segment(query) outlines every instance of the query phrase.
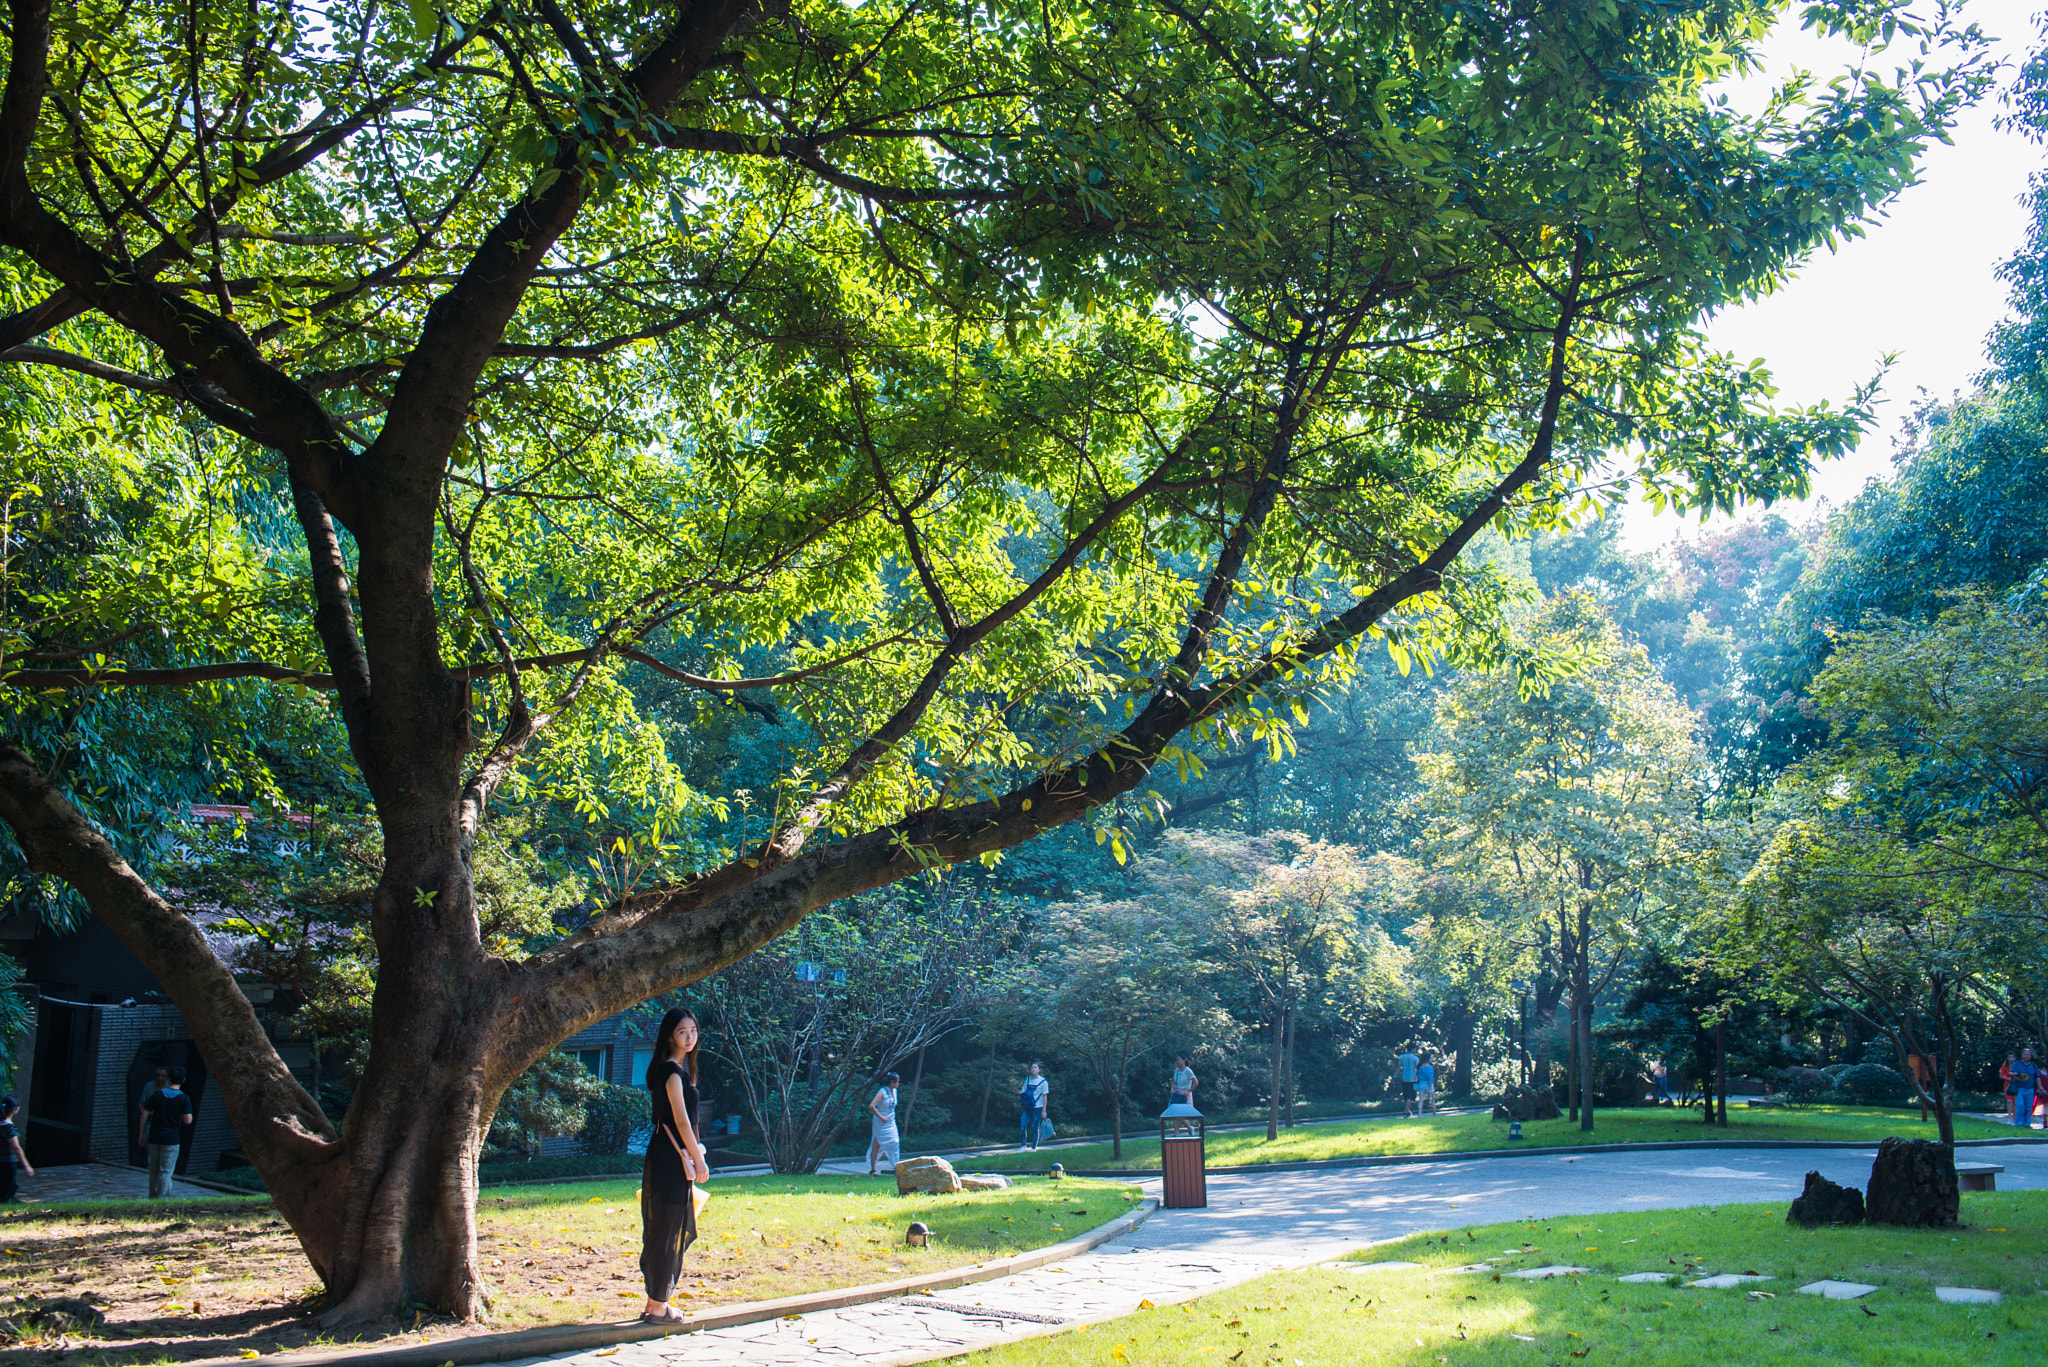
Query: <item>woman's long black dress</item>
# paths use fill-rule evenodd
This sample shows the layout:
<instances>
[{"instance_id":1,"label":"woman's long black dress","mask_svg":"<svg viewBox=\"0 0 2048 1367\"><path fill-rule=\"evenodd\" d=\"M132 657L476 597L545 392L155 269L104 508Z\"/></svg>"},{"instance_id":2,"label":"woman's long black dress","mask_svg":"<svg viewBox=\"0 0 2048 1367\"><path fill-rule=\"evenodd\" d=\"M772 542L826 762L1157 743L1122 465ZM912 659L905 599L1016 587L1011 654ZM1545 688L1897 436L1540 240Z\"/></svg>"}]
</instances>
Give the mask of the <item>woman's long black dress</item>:
<instances>
[{"instance_id":1,"label":"woman's long black dress","mask_svg":"<svg viewBox=\"0 0 2048 1367\"><path fill-rule=\"evenodd\" d=\"M672 1111L666 1085L669 1076L680 1076L688 1114L694 1116L698 1095L685 1070L674 1061L663 1061L652 1068L647 1084L651 1093L653 1129L645 1157L641 1195L643 1250L640 1263L648 1299L663 1303L669 1300L681 1272L684 1253L697 1237L692 1187L681 1158L682 1131Z\"/></svg>"}]
</instances>

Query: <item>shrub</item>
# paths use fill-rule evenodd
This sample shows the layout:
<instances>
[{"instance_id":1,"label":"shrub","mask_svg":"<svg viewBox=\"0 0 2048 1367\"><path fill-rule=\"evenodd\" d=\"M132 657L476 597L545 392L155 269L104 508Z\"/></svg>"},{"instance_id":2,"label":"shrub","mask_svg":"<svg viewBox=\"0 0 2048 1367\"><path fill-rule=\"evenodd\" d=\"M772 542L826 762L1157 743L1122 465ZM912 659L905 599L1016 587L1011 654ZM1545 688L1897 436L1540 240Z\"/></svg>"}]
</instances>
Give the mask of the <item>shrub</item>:
<instances>
[{"instance_id":1,"label":"shrub","mask_svg":"<svg viewBox=\"0 0 2048 1367\"><path fill-rule=\"evenodd\" d=\"M1913 1096L1913 1085L1899 1072L1882 1064L1862 1063L1844 1070L1836 1079L1837 1089L1863 1104L1897 1104Z\"/></svg>"},{"instance_id":2,"label":"shrub","mask_svg":"<svg viewBox=\"0 0 2048 1367\"><path fill-rule=\"evenodd\" d=\"M574 1057L558 1051L544 1057L514 1081L502 1097L486 1140L493 1149L536 1158L545 1139L579 1135L585 1123L585 1108L604 1085Z\"/></svg>"},{"instance_id":3,"label":"shrub","mask_svg":"<svg viewBox=\"0 0 2048 1367\"><path fill-rule=\"evenodd\" d=\"M644 1089L614 1084L600 1084L599 1092L585 1105L585 1117L581 1134L581 1147L584 1153L600 1156L626 1155L633 1132L648 1119L650 1111L650 1096Z\"/></svg>"},{"instance_id":4,"label":"shrub","mask_svg":"<svg viewBox=\"0 0 2048 1367\"><path fill-rule=\"evenodd\" d=\"M1809 1104L1833 1089L1833 1082L1825 1071L1798 1066L1772 1070L1771 1080L1777 1091L1796 1104Z\"/></svg>"}]
</instances>

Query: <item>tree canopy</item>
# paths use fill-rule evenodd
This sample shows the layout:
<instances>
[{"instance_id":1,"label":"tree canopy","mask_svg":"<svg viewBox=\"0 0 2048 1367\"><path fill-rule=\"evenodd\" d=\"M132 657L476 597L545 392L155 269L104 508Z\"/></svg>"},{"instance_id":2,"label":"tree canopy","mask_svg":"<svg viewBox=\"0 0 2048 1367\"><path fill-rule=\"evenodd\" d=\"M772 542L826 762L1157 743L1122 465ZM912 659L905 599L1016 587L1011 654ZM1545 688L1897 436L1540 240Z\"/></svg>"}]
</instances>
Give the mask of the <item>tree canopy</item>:
<instances>
[{"instance_id":1,"label":"tree canopy","mask_svg":"<svg viewBox=\"0 0 2048 1367\"><path fill-rule=\"evenodd\" d=\"M12 0L0 118L0 234L9 443L0 810L27 870L66 881L162 980L200 1037L242 1141L332 1292L335 1324L421 1298L469 1316L483 1305L468 1184L488 1118L510 1081L581 1024L727 966L832 901L1086 820L1121 854L1153 773L1214 738L1281 748L1309 698L1383 643L1397 663L1515 659L1501 575L1459 559L1480 532L1564 529L1632 492L1703 511L1805 491L1809 464L1854 441L1864 409L1771 410L1769 377L1710 352L1698 324L1880 211L1985 77L1976 34L1879 6L1814 6L1811 23L1919 50L1912 68L1795 88L1751 117L1710 96L1778 15L1764 3L1203 5L595 4L248 7ZM155 747L189 746L177 707L201 711L222 771L288 805L285 755L234 738L276 715L303 756L346 736L347 767L325 795L373 811L378 830L369 1047L344 1131L289 1076L226 970L153 884L137 838L155 789L130 748L80 745L91 728L131 727ZM637 876L574 932L503 948L483 941L471 859L494 808L532 800L633 830ZM652 699L678 687L801 723L796 752L730 839L705 834L740 796L694 787ZM186 690L186 704L132 703L137 690Z\"/></svg>"}]
</instances>

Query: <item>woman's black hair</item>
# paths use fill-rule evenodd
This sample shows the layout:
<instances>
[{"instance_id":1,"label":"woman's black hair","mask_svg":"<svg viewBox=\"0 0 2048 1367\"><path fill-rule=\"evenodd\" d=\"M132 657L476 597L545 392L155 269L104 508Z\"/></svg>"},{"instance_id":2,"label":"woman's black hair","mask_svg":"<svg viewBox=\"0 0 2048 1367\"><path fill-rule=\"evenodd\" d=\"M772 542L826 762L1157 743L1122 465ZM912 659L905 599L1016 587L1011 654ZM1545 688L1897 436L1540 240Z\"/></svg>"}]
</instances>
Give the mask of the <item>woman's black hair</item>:
<instances>
[{"instance_id":1,"label":"woman's black hair","mask_svg":"<svg viewBox=\"0 0 2048 1367\"><path fill-rule=\"evenodd\" d=\"M18 1109L18 1104L15 1096L0 1096L0 1120L4 1120Z\"/></svg>"},{"instance_id":2,"label":"woman's black hair","mask_svg":"<svg viewBox=\"0 0 2048 1367\"><path fill-rule=\"evenodd\" d=\"M890 1072L884 1075L883 1081L885 1085L894 1085L900 1083L900 1075L895 1072Z\"/></svg>"},{"instance_id":3,"label":"woman's black hair","mask_svg":"<svg viewBox=\"0 0 2048 1367\"><path fill-rule=\"evenodd\" d=\"M654 1051L644 1082L652 1087L656 1071L660 1065L670 1060L673 1050L673 1038L681 1022L686 1019L699 1024L701 1042L701 1024L693 1011L685 1007L673 1007L666 1012L661 1021L654 1044ZM698 1049L692 1048L686 1056L689 1081L693 1087L698 1083Z\"/></svg>"}]
</instances>

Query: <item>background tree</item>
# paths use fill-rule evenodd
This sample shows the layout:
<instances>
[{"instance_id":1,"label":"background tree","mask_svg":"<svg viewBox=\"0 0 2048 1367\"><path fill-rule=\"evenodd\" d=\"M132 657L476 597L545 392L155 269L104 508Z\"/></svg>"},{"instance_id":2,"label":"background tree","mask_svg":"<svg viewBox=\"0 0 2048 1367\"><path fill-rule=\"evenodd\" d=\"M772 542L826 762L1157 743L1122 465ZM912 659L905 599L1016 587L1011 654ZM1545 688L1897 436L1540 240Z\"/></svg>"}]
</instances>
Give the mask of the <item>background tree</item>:
<instances>
[{"instance_id":1,"label":"background tree","mask_svg":"<svg viewBox=\"0 0 2048 1367\"><path fill-rule=\"evenodd\" d=\"M1352 849L1313 840L1294 831L1249 838L1220 832L1170 832L1164 854L1141 869L1161 896L1204 909L1208 955L1232 972L1262 1006L1270 1031L1272 1085L1268 1102L1268 1139L1276 1138L1282 1119L1293 1125L1293 1038L1298 1016L1352 977L1370 980L1386 948L1384 931L1361 923L1359 908L1367 882L1366 871Z\"/></svg>"},{"instance_id":2,"label":"background tree","mask_svg":"<svg viewBox=\"0 0 2048 1367\"><path fill-rule=\"evenodd\" d=\"M1185 906L1174 907L1152 897L1109 903L1093 901L1050 908L1039 928L1050 951L1034 959L1024 976L1041 1040L1084 1065L1111 1118L1113 1157L1120 1159L1125 1105L1132 1067L1149 1058L1158 1070L1166 1069L1171 1052L1219 1056L1235 1046L1240 1027L1218 1004L1209 979L1213 970L1200 958L1196 920Z\"/></svg>"},{"instance_id":3,"label":"background tree","mask_svg":"<svg viewBox=\"0 0 2048 1367\"><path fill-rule=\"evenodd\" d=\"M12 0L0 118L0 247L16 307L0 324L0 357L41 394L109 393L159 419L94 435L24 405L25 452L74 435L81 483L136 492L88 539L62 498L20 478L8 495L7 704L0 809L28 871L67 882L164 984L194 1030L245 1150L331 1293L330 1325L425 1301L471 1317L485 1305L471 1193L478 1147L505 1088L582 1025L727 967L833 901L1089 819L1124 835L1152 769L1226 729L1275 740L1303 694L1372 641L1474 661L1497 647L1497 577L1457 569L1480 530L1557 526L1631 484L1690 508L1803 492L1808 461L1850 442L1865 413L1768 414L1766 378L1701 350L1699 318L1779 274L1911 184L1915 156L1982 84L1976 38L1884 7L1810 11L1824 27L1924 48L1911 73L1807 88L1747 119L1703 97L1778 13L1750 2L1696 13L1643 5L1150 9L828 4L765 11L717 0L666 11L328 3L314 10L150 2L109 13ZM223 966L119 842L136 824L67 766L69 734L108 690L264 691L317 692L348 742L350 799L379 826L369 1051L342 1128L294 1081ZM544 798L596 825L688 833L638 887L567 937L512 957L484 945L471 868L495 802ZM653 678L715 695L769 692L807 738L733 840L709 838L738 795L697 793L638 701Z\"/></svg>"},{"instance_id":4,"label":"background tree","mask_svg":"<svg viewBox=\"0 0 2048 1367\"><path fill-rule=\"evenodd\" d=\"M896 896L872 897L814 918L704 982L708 1010L706 1051L722 1063L762 1134L768 1160L776 1172L813 1173L850 1125L862 1119L874 1080L969 1019L1000 970L1003 950L1013 928L1000 909L958 892L920 907Z\"/></svg>"},{"instance_id":5,"label":"background tree","mask_svg":"<svg viewBox=\"0 0 2048 1367\"><path fill-rule=\"evenodd\" d=\"M1487 874L1513 889L1543 959L1569 987L1581 1126L1590 1131L1597 1079L1592 1036L1594 1002L1623 969L1657 903L1657 883L1680 863L1699 807L1698 770L1692 744L1692 718L1638 647L1625 644L1606 612L1585 595L1569 595L1548 604L1531 628L1550 650L1577 656L1580 669L1538 691L1527 691L1508 675L1469 674L1447 692L1438 713L1432 751L1419 760L1445 862Z\"/></svg>"}]
</instances>

